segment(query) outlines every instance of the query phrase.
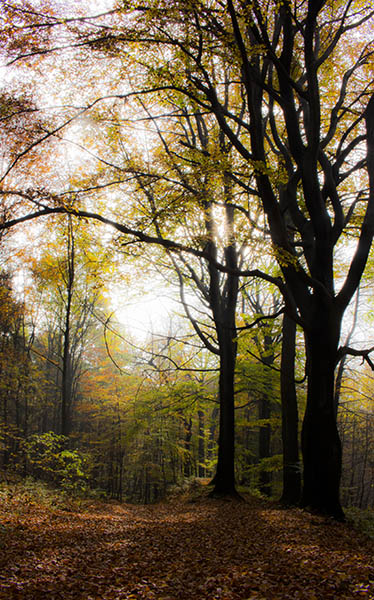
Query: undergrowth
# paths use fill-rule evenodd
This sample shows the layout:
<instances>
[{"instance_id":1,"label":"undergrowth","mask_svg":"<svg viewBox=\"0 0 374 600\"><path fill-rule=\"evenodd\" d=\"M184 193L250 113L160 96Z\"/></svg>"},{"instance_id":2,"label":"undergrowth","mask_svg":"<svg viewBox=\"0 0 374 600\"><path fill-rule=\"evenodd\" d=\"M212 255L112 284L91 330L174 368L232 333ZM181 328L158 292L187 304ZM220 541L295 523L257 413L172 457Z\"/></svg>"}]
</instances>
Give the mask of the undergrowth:
<instances>
[{"instance_id":1,"label":"undergrowth","mask_svg":"<svg viewBox=\"0 0 374 600\"><path fill-rule=\"evenodd\" d=\"M81 511L93 501L102 499L98 493L93 492L84 496L78 494L74 494L65 490L49 485L41 481L28 477L24 479L13 483L5 482L0 483L0 504L3 509L7 507L13 511L17 511L23 506L38 504L43 507L68 511Z\"/></svg>"},{"instance_id":2,"label":"undergrowth","mask_svg":"<svg viewBox=\"0 0 374 600\"><path fill-rule=\"evenodd\" d=\"M370 509L365 510L355 507L350 507L345 509L345 512L348 519L353 525L356 528L368 536L372 539L374 539L374 510Z\"/></svg>"}]
</instances>

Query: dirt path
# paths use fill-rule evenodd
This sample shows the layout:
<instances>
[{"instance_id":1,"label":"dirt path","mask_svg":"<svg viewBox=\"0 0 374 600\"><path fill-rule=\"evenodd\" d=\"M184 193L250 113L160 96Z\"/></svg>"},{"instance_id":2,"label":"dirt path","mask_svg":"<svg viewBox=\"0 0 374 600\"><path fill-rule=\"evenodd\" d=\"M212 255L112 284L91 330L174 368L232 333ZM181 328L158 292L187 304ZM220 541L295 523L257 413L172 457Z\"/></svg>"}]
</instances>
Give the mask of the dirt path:
<instances>
[{"instance_id":1,"label":"dirt path","mask_svg":"<svg viewBox=\"0 0 374 600\"><path fill-rule=\"evenodd\" d=\"M112 600L123 599L194 600L258 600L303 599L307 600L350 599L374 599L374 543L366 540L347 525L333 523L297 510L283 511L254 500L246 503L206 501L193 504L176 503L146 507L110 505L95 505L81 513L47 509L34 503L0 508L0 599L36 599Z\"/></svg>"}]
</instances>

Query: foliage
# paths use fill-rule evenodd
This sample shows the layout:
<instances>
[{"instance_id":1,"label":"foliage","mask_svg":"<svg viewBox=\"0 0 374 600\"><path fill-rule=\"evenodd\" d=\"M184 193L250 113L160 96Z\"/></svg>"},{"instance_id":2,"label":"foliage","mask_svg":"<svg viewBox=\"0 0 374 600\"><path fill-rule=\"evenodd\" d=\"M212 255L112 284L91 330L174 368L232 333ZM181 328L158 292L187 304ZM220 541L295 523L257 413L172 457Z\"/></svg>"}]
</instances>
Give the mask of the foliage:
<instances>
[{"instance_id":1,"label":"foliage","mask_svg":"<svg viewBox=\"0 0 374 600\"><path fill-rule=\"evenodd\" d=\"M42 480L60 485L62 489L74 492L86 492L90 467L90 461L88 456L83 454L77 450L70 450L66 448L68 442L68 438L64 436L55 434L54 432L49 432L42 434L35 434L26 439L22 445L23 452L27 462L27 469L30 474Z\"/></svg>"},{"instance_id":2,"label":"foliage","mask_svg":"<svg viewBox=\"0 0 374 600\"><path fill-rule=\"evenodd\" d=\"M374 511L371 509L363 510L356 507L351 507L346 509L346 513L349 520L362 532L367 535L374 540Z\"/></svg>"}]
</instances>

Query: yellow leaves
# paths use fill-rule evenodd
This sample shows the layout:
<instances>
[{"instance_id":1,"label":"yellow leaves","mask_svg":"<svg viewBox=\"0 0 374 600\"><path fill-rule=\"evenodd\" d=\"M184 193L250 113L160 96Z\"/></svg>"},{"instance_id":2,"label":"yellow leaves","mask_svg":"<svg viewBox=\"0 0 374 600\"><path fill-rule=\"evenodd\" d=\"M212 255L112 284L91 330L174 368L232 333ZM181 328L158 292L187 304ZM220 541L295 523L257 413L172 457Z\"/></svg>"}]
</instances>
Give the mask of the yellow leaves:
<instances>
[{"instance_id":1,"label":"yellow leaves","mask_svg":"<svg viewBox=\"0 0 374 600\"><path fill-rule=\"evenodd\" d=\"M298 259L296 255L278 246L273 245L273 253L278 263L282 267L289 267L291 266L297 269L299 268L299 264Z\"/></svg>"}]
</instances>

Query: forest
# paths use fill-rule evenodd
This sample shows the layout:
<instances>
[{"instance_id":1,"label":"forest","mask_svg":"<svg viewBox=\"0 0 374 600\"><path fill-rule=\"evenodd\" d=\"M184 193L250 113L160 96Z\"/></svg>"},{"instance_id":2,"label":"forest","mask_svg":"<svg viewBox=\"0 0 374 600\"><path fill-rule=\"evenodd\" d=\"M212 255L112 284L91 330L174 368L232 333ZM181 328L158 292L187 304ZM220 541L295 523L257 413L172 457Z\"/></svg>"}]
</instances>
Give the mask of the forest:
<instances>
[{"instance_id":1,"label":"forest","mask_svg":"<svg viewBox=\"0 0 374 600\"><path fill-rule=\"evenodd\" d=\"M73 497L146 506L206 485L211 501L232 498L268 499L341 522L351 510L372 511L374 504L373 305L374 251L374 12L372 3L360 0L150 0L138 1L2 0L0 10L0 458L1 491L26 482L43 483ZM253 595L210 595L206 588L200 598L282 598L270 587ZM153 596L149 588L146 594L109 597L185 597L177 595Z\"/></svg>"}]
</instances>

